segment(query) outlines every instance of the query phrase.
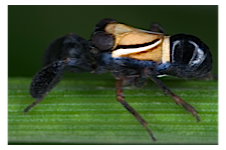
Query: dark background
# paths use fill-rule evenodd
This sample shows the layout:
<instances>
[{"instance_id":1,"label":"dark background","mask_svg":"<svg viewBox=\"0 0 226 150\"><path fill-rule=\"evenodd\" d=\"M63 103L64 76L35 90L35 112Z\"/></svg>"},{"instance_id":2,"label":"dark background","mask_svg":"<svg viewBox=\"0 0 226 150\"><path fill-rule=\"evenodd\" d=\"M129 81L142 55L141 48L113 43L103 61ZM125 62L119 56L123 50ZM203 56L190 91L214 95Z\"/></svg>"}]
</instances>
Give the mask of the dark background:
<instances>
[{"instance_id":1,"label":"dark background","mask_svg":"<svg viewBox=\"0 0 226 150\"><path fill-rule=\"evenodd\" d=\"M79 5L71 6L36 6L38 5L30 6L29 5L23 6L8 6L8 76L11 77L17 76L18 77L32 77L42 67L41 64L42 56L47 46L53 39L71 32L73 32L88 40L96 23L103 18L112 18L119 22L121 22L137 28L148 29L152 22L156 22L162 25L167 33L167 34L171 35L179 33L185 33L194 35L198 37L209 46L213 56L213 73L217 75L218 69L218 6L194 6L196 5L188 6L163 6L165 5L157 6L148 5L132 6L111 6L113 5L105 6L77 6Z\"/></svg>"}]
</instances>

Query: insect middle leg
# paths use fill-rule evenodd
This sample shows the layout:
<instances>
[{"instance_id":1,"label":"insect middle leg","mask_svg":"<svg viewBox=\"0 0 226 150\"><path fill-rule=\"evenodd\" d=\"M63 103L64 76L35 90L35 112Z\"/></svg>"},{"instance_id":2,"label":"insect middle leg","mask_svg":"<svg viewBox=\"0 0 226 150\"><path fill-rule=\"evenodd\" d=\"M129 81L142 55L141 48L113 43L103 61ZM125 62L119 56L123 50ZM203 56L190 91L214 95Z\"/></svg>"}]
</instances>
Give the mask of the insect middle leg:
<instances>
[{"instance_id":1,"label":"insect middle leg","mask_svg":"<svg viewBox=\"0 0 226 150\"><path fill-rule=\"evenodd\" d=\"M136 110L131 107L124 99L124 95L122 87L122 81L124 81L120 78L116 77L116 91L117 101L121 103L132 115L133 113L133 115L146 129L151 137L153 141L156 141L156 139L152 133L152 132L148 126L147 122L136 112Z\"/></svg>"}]
</instances>

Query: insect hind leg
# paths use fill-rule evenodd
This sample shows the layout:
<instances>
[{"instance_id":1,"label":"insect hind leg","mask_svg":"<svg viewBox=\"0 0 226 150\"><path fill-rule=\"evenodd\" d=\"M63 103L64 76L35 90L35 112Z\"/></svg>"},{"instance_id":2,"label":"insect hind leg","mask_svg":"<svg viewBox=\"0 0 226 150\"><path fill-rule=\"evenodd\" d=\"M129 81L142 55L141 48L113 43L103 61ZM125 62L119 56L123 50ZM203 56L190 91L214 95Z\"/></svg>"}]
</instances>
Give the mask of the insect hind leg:
<instances>
[{"instance_id":1,"label":"insect hind leg","mask_svg":"<svg viewBox=\"0 0 226 150\"><path fill-rule=\"evenodd\" d=\"M62 79L63 75L64 69L68 62L68 59L64 59L66 60L57 61L50 64L40 70L34 77L31 83L30 88L30 93L32 97L36 99L36 101L27 107L24 111L25 114L33 107L39 103L58 82Z\"/></svg>"},{"instance_id":2,"label":"insect hind leg","mask_svg":"<svg viewBox=\"0 0 226 150\"><path fill-rule=\"evenodd\" d=\"M50 43L45 52L43 58L43 66L46 66L56 61L58 61L62 60L66 58L74 58L82 60L86 60L87 63L93 63L93 60L90 54L89 42L84 39L76 34L72 33L65 35L54 40Z\"/></svg>"},{"instance_id":3,"label":"insect hind leg","mask_svg":"<svg viewBox=\"0 0 226 150\"><path fill-rule=\"evenodd\" d=\"M25 114L33 107L39 103L60 81L62 79L64 71L67 71L73 67L72 71L77 72L92 71L92 66L91 66L83 61L72 58L67 58L65 59L60 61L56 61L48 65L40 70L34 77L31 83L30 88L30 93L32 97L36 99L36 102L33 103L27 107L24 111Z\"/></svg>"}]
</instances>

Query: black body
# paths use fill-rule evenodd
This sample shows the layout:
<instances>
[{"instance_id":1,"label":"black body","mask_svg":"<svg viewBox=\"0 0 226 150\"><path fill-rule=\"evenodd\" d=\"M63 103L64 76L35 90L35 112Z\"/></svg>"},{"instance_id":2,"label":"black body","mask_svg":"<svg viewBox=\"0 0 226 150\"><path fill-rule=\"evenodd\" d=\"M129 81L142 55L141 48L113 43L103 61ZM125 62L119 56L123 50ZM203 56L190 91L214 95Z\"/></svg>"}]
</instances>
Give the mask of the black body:
<instances>
[{"instance_id":1,"label":"black body","mask_svg":"<svg viewBox=\"0 0 226 150\"><path fill-rule=\"evenodd\" d=\"M30 109L40 102L53 87L61 80L64 71L69 71L78 73L83 72L89 72L99 74L109 71L116 77L116 91L117 99L129 112L133 114L138 121L147 129L153 140L156 140L148 127L146 122L124 99L122 88L122 81L129 79L136 87L142 87L146 82L149 77L162 89L164 93L169 95L174 99L175 103L181 105L199 121L200 120L195 109L190 105L184 101L178 96L169 90L157 77L159 75L164 75L164 74L187 78L202 77L206 75L212 69L212 59L211 54L207 46L198 38L191 35L181 34L177 34L170 37L170 62L163 63L145 60L140 60L124 57L113 58L111 55L112 50L115 40L114 36L106 33L104 29L107 24L112 23L116 23L116 21L112 19L103 19L97 24L89 41L86 40L75 34L68 34L53 41L46 50L43 61L43 67L33 78L30 89L30 94L37 100L24 110L25 114ZM155 24L150 29L157 30L164 33L163 29Z\"/></svg>"}]
</instances>

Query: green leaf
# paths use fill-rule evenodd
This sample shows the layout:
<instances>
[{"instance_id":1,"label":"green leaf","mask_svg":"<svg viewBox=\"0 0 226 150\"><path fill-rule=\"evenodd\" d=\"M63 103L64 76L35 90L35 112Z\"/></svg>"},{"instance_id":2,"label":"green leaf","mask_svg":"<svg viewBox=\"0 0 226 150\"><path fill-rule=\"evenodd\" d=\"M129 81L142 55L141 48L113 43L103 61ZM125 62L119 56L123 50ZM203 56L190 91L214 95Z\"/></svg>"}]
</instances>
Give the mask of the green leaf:
<instances>
[{"instance_id":1,"label":"green leaf","mask_svg":"<svg viewBox=\"0 0 226 150\"><path fill-rule=\"evenodd\" d=\"M27 115L23 115L23 110L35 100L29 94L30 78L8 78L8 138L9 144L218 144L218 85L217 81L207 81L187 80L171 78L165 78L161 80L175 93L180 96L187 102L196 108L199 113L201 120L198 124L195 118L190 114L186 112L182 106L177 106L169 96L165 96L161 90L151 81L144 87L139 89L128 85L124 86L125 99L147 122L153 133L158 140L154 143L145 129L121 104L117 102L115 95L115 79L107 74L99 75L75 74L75 78L69 78L65 77L46 97L43 101L29 111Z\"/></svg>"}]
</instances>

